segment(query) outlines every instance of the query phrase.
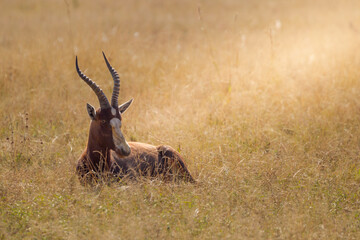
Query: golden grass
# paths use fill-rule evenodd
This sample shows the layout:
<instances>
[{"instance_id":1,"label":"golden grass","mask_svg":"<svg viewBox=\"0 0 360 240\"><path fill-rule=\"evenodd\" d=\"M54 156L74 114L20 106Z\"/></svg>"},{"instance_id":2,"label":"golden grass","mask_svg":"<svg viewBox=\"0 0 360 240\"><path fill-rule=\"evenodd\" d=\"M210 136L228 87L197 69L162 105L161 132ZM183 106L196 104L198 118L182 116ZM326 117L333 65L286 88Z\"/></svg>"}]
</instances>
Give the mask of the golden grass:
<instances>
[{"instance_id":1,"label":"golden grass","mask_svg":"<svg viewBox=\"0 0 360 240\"><path fill-rule=\"evenodd\" d=\"M2 1L0 11L0 156L0 239L64 239L257 239L360 239L360 234L360 25L360 1L234 1L84 1L35 1ZM83 188L74 173L76 162L86 144L89 122L85 107L87 102L99 106L95 94L76 76L74 62L76 54L79 58L80 67L110 95L113 83L101 55L102 49L122 77L120 102L135 97L134 103L124 116L123 131L128 139L155 144L169 144L181 152L198 183L177 185L145 181L123 185L104 185L93 188Z\"/></svg>"}]
</instances>

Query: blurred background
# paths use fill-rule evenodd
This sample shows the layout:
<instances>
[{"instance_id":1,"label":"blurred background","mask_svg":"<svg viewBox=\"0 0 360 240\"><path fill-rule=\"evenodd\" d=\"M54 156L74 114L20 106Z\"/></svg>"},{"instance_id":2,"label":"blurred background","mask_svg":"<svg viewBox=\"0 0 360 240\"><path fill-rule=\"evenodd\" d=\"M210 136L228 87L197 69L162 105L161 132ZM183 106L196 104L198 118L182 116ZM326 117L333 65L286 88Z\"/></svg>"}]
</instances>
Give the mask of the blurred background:
<instances>
[{"instance_id":1,"label":"blurred background","mask_svg":"<svg viewBox=\"0 0 360 240\"><path fill-rule=\"evenodd\" d=\"M96 0L2 1L0 11L0 179L1 214L0 237L96 238L101 237L116 238L120 233L129 238L251 238L357 238L359 234L360 134L359 126L360 96L360 2L356 0L280 1L256 0L194 1ZM189 169L201 185L177 187L146 182L129 188L111 187L92 192L80 187L74 172L75 163L86 146L89 124L86 103L99 107L96 95L75 73L75 55L79 58L80 68L110 96L113 83L102 57L102 50L121 77L120 104L134 97L134 102L123 118L123 131L127 140L171 145L185 157ZM118 229L110 228L115 223Z\"/></svg>"}]
</instances>

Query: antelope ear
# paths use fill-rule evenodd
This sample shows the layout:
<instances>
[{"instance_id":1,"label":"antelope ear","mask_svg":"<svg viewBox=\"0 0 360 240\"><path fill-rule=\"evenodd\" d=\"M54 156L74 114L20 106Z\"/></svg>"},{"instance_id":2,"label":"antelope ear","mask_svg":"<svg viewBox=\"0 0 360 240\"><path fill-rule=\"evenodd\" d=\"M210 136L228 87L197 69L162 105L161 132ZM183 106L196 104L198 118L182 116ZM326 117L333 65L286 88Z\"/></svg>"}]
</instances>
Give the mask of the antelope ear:
<instances>
[{"instance_id":1,"label":"antelope ear","mask_svg":"<svg viewBox=\"0 0 360 240\"><path fill-rule=\"evenodd\" d=\"M122 104L118 107L119 111L121 114L125 112L131 104L133 100L134 99L130 99L130 100Z\"/></svg>"},{"instance_id":2,"label":"antelope ear","mask_svg":"<svg viewBox=\"0 0 360 240\"><path fill-rule=\"evenodd\" d=\"M95 120L96 112L94 107L88 103L87 104L87 110L88 114L92 120Z\"/></svg>"}]
</instances>

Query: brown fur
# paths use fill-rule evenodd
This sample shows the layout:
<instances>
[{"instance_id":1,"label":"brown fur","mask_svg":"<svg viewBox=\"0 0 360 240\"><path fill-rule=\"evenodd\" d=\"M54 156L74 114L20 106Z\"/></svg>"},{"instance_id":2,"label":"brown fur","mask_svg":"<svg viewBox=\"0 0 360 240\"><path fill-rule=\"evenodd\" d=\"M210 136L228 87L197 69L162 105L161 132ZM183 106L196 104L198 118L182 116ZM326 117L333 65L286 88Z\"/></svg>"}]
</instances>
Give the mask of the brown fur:
<instances>
[{"instance_id":1,"label":"brown fur","mask_svg":"<svg viewBox=\"0 0 360 240\"><path fill-rule=\"evenodd\" d=\"M128 143L131 149L130 155L122 157L121 153L115 152L115 147L112 138L111 127L108 123L113 117L110 109L101 110L99 108L96 112L96 118L91 121L87 148L85 150L78 161L76 171L79 176L80 180L83 184L99 180L102 177L120 179L126 178L135 179L142 176L157 178L170 181L182 179L191 182L195 182L188 170L180 154L172 148L168 146L155 146L143 143L133 142ZM121 115L118 110L116 115L121 121Z\"/></svg>"},{"instance_id":2,"label":"brown fur","mask_svg":"<svg viewBox=\"0 0 360 240\"><path fill-rule=\"evenodd\" d=\"M104 59L113 78L114 82L114 86L113 93L110 105L102 90L89 78L82 73L78 65L77 56L75 63L77 72L81 79L85 81L93 90L97 95L101 107L96 112L93 106L87 103L87 110L91 120L87 147L79 159L77 164L76 171L82 183L97 181L102 177L120 179L127 177L132 179L143 176L160 178L166 180L172 180L183 179L186 181L195 182L187 169L181 156L173 148L166 146L155 146L143 143L133 142L127 143L120 129L121 123L122 115L132 103L132 99L118 107L118 97L120 86L120 79L115 69L113 69L103 53Z\"/></svg>"}]
</instances>

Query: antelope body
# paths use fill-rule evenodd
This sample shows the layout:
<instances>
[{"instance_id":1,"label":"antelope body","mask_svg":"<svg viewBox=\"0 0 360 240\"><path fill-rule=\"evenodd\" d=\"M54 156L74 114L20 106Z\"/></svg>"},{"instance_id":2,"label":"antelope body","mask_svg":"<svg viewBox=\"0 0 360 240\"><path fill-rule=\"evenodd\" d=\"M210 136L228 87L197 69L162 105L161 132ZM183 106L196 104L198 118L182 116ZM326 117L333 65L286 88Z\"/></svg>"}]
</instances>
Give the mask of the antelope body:
<instances>
[{"instance_id":1,"label":"antelope body","mask_svg":"<svg viewBox=\"0 0 360 240\"><path fill-rule=\"evenodd\" d=\"M108 100L103 92L96 83L82 73L78 66L77 56L76 59L76 69L78 74L93 90L97 96L101 107L95 111L95 108L87 103L87 110L91 120L87 146L77 163L76 171L80 179L83 184L93 181L97 181L99 177L105 175L117 179L121 179L125 177L132 178L136 178L142 176L154 177L166 180L174 180L183 179L186 181L194 182L193 178L189 172L180 154L170 147L165 145L155 146L149 144L137 142L127 142L124 137L121 131L121 125L122 115L132 103L132 99L118 106L118 98L120 87L120 79L118 74L108 61L104 53L103 54L105 61L114 81L114 87L110 105Z\"/></svg>"}]
</instances>

